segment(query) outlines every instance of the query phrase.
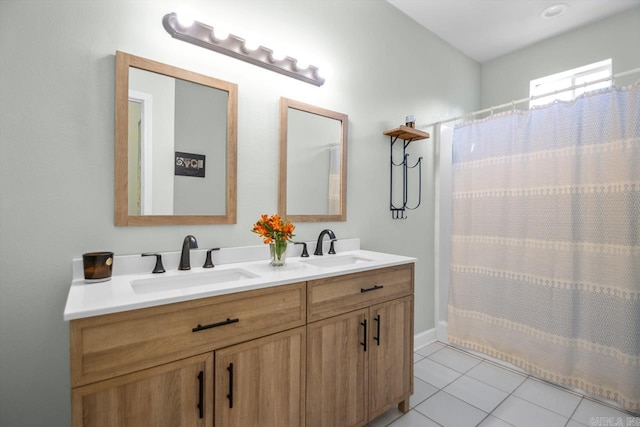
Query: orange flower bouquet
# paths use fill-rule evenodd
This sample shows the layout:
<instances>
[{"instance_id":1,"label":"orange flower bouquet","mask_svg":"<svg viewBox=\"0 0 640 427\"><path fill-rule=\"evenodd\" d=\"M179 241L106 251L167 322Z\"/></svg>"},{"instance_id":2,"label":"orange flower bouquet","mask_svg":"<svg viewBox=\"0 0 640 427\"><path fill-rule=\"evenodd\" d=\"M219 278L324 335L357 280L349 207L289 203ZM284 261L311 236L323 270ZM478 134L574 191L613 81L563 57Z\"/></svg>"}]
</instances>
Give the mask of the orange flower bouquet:
<instances>
[{"instance_id":1,"label":"orange flower bouquet","mask_svg":"<svg viewBox=\"0 0 640 427\"><path fill-rule=\"evenodd\" d=\"M288 241L294 236L293 232L295 227L291 222L285 221L277 214L270 216L263 214L253 227L252 232L258 234L263 238L263 242L270 245L271 263L272 266L284 266L285 254Z\"/></svg>"}]
</instances>

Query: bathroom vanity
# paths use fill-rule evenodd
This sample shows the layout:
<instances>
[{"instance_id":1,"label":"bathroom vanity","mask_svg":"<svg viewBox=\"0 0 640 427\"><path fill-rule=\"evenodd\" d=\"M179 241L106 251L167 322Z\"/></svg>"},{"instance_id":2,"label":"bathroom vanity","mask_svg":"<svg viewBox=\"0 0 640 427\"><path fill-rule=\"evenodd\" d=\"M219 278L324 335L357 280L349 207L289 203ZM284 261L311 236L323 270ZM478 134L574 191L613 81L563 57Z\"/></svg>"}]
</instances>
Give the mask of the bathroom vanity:
<instances>
[{"instance_id":1,"label":"bathroom vanity","mask_svg":"<svg viewBox=\"0 0 640 427\"><path fill-rule=\"evenodd\" d=\"M114 276L110 282L87 284L80 277L72 282L64 318L70 321L72 416L73 426L330 426L360 426L396 405L406 412L412 390L414 258L357 250L307 258L289 258L284 268L269 267L264 247L247 250L256 260L216 264L214 269L195 268L188 272L167 271L164 276L139 272L138 257L115 257ZM240 260L239 251L227 259ZM218 257L224 261L224 249Z\"/></svg>"}]
</instances>

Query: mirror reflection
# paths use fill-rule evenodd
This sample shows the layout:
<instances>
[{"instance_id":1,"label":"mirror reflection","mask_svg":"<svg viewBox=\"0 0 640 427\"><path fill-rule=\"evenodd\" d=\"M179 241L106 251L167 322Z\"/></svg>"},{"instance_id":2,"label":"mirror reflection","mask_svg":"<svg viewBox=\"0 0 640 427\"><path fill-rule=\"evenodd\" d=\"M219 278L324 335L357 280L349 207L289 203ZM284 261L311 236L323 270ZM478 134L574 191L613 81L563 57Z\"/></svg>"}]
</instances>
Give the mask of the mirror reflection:
<instances>
[{"instance_id":1,"label":"mirror reflection","mask_svg":"<svg viewBox=\"0 0 640 427\"><path fill-rule=\"evenodd\" d=\"M116 56L117 67L116 86L116 225L200 224L215 223L235 223L236 198L236 141L237 85L134 56L118 52Z\"/></svg>"},{"instance_id":2,"label":"mirror reflection","mask_svg":"<svg viewBox=\"0 0 640 427\"><path fill-rule=\"evenodd\" d=\"M224 215L226 208L224 193L226 180L226 131L228 92L191 82L131 67L129 73L129 215ZM181 163L194 174L177 175L174 166ZM194 153L193 159L176 153Z\"/></svg>"},{"instance_id":3,"label":"mirror reflection","mask_svg":"<svg viewBox=\"0 0 640 427\"><path fill-rule=\"evenodd\" d=\"M280 115L280 172L279 211L284 213L288 219L296 221L346 221L346 165L347 115L324 109L285 98L281 98Z\"/></svg>"}]
</instances>

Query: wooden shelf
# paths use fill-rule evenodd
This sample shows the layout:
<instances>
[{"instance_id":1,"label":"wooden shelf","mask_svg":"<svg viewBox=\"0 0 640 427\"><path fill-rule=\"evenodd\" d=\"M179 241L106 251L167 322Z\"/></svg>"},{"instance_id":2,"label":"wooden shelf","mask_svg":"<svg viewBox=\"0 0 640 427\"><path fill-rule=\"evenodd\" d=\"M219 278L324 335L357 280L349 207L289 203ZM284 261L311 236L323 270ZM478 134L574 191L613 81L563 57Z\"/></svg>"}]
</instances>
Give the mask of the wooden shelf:
<instances>
[{"instance_id":1,"label":"wooden shelf","mask_svg":"<svg viewBox=\"0 0 640 427\"><path fill-rule=\"evenodd\" d=\"M409 140L413 141L425 139L429 138L431 134L406 126L402 125L397 128L390 130L384 132L384 135L399 138L403 140Z\"/></svg>"}]
</instances>

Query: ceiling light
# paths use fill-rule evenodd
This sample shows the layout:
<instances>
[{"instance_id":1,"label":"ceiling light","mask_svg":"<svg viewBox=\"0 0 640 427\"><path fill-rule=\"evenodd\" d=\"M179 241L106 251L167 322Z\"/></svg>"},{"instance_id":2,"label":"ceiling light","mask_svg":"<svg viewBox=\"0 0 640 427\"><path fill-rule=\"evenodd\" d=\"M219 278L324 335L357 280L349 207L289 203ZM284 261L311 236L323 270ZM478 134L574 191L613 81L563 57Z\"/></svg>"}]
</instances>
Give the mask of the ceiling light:
<instances>
[{"instance_id":1,"label":"ceiling light","mask_svg":"<svg viewBox=\"0 0 640 427\"><path fill-rule=\"evenodd\" d=\"M546 8L547 9L543 10L540 16L545 19L550 19L555 18L565 13L568 8L568 5L563 3L559 3L561 4L556 4Z\"/></svg>"},{"instance_id":2,"label":"ceiling light","mask_svg":"<svg viewBox=\"0 0 640 427\"><path fill-rule=\"evenodd\" d=\"M178 17L176 13L171 13L164 16L162 22L165 29L172 37L252 64L320 87L325 83L325 79L318 74L318 67L311 65L305 61L287 56L278 50L275 51L259 44L258 40L243 39L220 28L214 28L197 20L188 26L178 22Z\"/></svg>"}]
</instances>

